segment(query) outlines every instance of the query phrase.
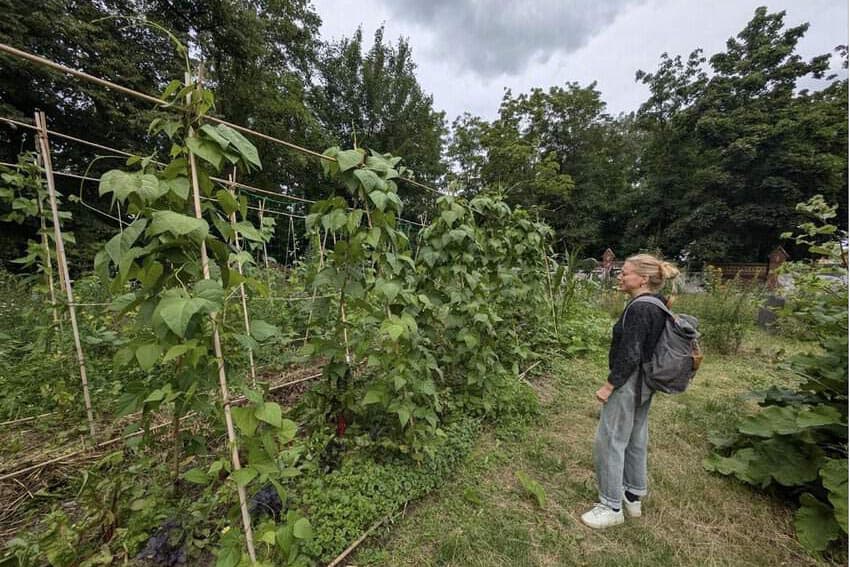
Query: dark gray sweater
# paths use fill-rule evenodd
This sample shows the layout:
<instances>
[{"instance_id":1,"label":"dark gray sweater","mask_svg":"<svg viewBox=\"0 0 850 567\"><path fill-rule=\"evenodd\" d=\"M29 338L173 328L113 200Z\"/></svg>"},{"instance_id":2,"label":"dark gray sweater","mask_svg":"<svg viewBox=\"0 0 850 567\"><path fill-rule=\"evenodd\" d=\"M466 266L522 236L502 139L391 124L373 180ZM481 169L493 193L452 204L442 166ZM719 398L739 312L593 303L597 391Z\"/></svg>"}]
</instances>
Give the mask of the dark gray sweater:
<instances>
[{"instance_id":1,"label":"dark gray sweater","mask_svg":"<svg viewBox=\"0 0 850 567\"><path fill-rule=\"evenodd\" d=\"M609 373L608 380L616 389L626 383L630 376L636 375L641 363L649 361L664 328L667 316L658 306L645 302L639 302L632 305L632 298L613 328L611 345L609 351ZM658 294L652 295L666 303L666 298ZM626 315L624 324L622 315Z\"/></svg>"}]
</instances>

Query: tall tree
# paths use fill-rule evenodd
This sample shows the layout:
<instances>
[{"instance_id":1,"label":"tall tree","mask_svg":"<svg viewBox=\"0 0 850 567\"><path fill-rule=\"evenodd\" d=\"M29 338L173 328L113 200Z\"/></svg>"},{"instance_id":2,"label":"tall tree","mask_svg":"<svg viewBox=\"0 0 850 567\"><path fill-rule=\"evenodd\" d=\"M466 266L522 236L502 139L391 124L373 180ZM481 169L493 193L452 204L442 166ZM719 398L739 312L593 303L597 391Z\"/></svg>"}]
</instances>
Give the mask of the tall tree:
<instances>
[{"instance_id":1,"label":"tall tree","mask_svg":"<svg viewBox=\"0 0 850 567\"><path fill-rule=\"evenodd\" d=\"M507 90L502 102L498 118L492 123L467 115L456 120L447 153L453 164L452 183L462 191L473 194L485 187L501 187L510 202L534 209L556 230L556 247L581 248L594 255L619 242L621 231L618 205L630 186L635 155L631 134L631 118L615 119L605 112L605 105L594 83L585 87L569 82L565 87L553 87L546 91L539 89L515 97Z\"/></svg>"},{"instance_id":2,"label":"tall tree","mask_svg":"<svg viewBox=\"0 0 850 567\"><path fill-rule=\"evenodd\" d=\"M318 123L305 102L317 61L319 47L318 30L321 20L307 0L154 0L145 3L148 16L176 32L203 64L205 81L217 96L215 113L231 121L253 127L269 135L312 149L321 149L324 140ZM254 139L264 163L263 170L253 174L248 180L264 187L312 197L320 195L316 188L320 170L317 160L268 141Z\"/></svg>"},{"instance_id":3,"label":"tall tree","mask_svg":"<svg viewBox=\"0 0 850 567\"><path fill-rule=\"evenodd\" d=\"M702 69L703 58L698 50L685 62L665 56L657 73L638 72L637 79L650 86L651 96L639 111L639 122L650 138L641 160L644 190L648 196L637 215L641 220L632 227L634 236L645 235L641 245L660 245L669 254L682 254L694 260L762 261L778 242L780 233L800 222L794 205L820 192L831 202L847 203L847 144L846 79L819 93L798 92L795 85L805 77L822 78L829 67L829 55L821 55L806 61L794 52L809 24L784 28L784 12L771 14L760 7L745 28L727 43L726 50L709 58L710 74Z\"/></svg>"},{"instance_id":4,"label":"tall tree","mask_svg":"<svg viewBox=\"0 0 850 567\"><path fill-rule=\"evenodd\" d=\"M385 43L383 27L375 32L372 47L364 53L362 30L358 29L353 36L325 46L319 64L318 83L312 92L312 104L332 144L350 146L354 144L404 157L403 165L413 170L413 179L434 185L440 181L446 169L441 156L443 138L446 132L444 114L433 109L433 98L424 92L416 77L412 51L407 41L401 37L395 45ZM422 189L401 183L398 188L412 211L407 215L425 212L435 197Z\"/></svg>"}]
</instances>

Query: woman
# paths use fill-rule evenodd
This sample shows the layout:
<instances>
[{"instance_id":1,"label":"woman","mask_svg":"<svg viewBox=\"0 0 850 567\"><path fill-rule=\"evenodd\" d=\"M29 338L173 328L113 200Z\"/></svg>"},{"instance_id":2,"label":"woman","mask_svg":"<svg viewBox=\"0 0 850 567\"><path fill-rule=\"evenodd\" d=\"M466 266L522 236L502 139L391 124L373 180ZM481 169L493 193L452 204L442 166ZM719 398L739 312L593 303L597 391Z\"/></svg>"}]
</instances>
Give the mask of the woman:
<instances>
[{"instance_id":1,"label":"woman","mask_svg":"<svg viewBox=\"0 0 850 567\"><path fill-rule=\"evenodd\" d=\"M638 254L627 259L618 277L619 289L630 296L629 302L614 327L609 352L609 373L607 381L596 393L596 397L603 405L594 445L594 458L599 490L599 503L580 517L583 523L592 528L604 528L624 523L624 511L631 517L638 517L642 514L640 498L647 494L647 476L646 471L648 432L648 415L652 392L645 387L640 372L641 364L649 360L666 323L666 314L657 306L645 301L634 302L638 296L650 294L666 302L659 293L666 280L674 278L680 273L674 266L649 254Z\"/></svg>"}]
</instances>

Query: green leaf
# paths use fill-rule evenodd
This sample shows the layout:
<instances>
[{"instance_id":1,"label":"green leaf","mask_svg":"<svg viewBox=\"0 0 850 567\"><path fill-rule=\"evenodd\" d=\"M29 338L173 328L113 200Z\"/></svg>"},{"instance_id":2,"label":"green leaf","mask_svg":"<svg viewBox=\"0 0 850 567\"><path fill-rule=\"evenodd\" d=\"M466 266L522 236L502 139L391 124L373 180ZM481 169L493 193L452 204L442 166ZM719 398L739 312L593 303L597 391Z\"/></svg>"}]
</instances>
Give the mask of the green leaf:
<instances>
[{"instance_id":1,"label":"green leaf","mask_svg":"<svg viewBox=\"0 0 850 567\"><path fill-rule=\"evenodd\" d=\"M188 198L190 191L190 182L188 178L183 176L179 176L171 179L164 180L170 191L179 198L185 200Z\"/></svg>"},{"instance_id":2,"label":"green leaf","mask_svg":"<svg viewBox=\"0 0 850 567\"><path fill-rule=\"evenodd\" d=\"M257 168L262 170L262 164L256 147L246 138L239 132L230 127L223 124L218 124L216 129L221 136L228 140L239 153L247 164L251 164Z\"/></svg>"},{"instance_id":3,"label":"green leaf","mask_svg":"<svg viewBox=\"0 0 850 567\"><path fill-rule=\"evenodd\" d=\"M177 236L193 234L198 240L202 240L207 236L209 229L208 225L205 220L192 217L168 210L156 211L152 214L152 221L148 230L148 236L155 236L165 232L169 232Z\"/></svg>"},{"instance_id":4,"label":"green leaf","mask_svg":"<svg viewBox=\"0 0 850 567\"><path fill-rule=\"evenodd\" d=\"M366 238L366 243L373 247L377 247L379 243L381 235L381 231L379 227L374 227L369 230L368 236Z\"/></svg>"},{"instance_id":5,"label":"green leaf","mask_svg":"<svg viewBox=\"0 0 850 567\"><path fill-rule=\"evenodd\" d=\"M801 545L810 552L820 552L826 550L830 542L837 538L840 533L839 526L834 517L832 509L809 493L804 493L800 499L801 507L796 511L794 522L797 535Z\"/></svg>"},{"instance_id":6,"label":"green leaf","mask_svg":"<svg viewBox=\"0 0 850 567\"><path fill-rule=\"evenodd\" d=\"M792 407L771 406L762 410L757 414L743 419L738 429L741 433L768 438L776 434L784 435L798 432L800 428L797 423L797 413Z\"/></svg>"},{"instance_id":7,"label":"green leaf","mask_svg":"<svg viewBox=\"0 0 850 567\"><path fill-rule=\"evenodd\" d=\"M135 356L142 369L146 371L150 370L156 363L161 352L161 348L159 344L155 343L149 343L141 346L135 351Z\"/></svg>"},{"instance_id":8,"label":"green leaf","mask_svg":"<svg viewBox=\"0 0 850 567\"><path fill-rule=\"evenodd\" d=\"M236 199L230 191L222 189L216 192L216 198L219 204L227 216L239 210L239 204Z\"/></svg>"},{"instance_id":9,"label":"green leaf","mask_svg":"<svg viewBox=\"0 0 850 567\"><path fill-rule=\"evenodd\" d=\"M208 484L210 480L208 476L202 469L198 468L192 468L185 472L182 476L183 479L194 484L204 485Z\"/></svg>"},{"instance_id":10,"label":"green leaf","mask_svg":"<svg viewBox=\"0 0 850 567\"><path fill-rule=\"evenodd\" d=\"M283 419L280 426L280 431L279 435L282 443L287 443L294 439L297 433L298 426L294 421L287 419Z\"/></svg>"},{"instance_id":11,"label":"green leaf","mask_svg":"<svg viewBox=\"0 0 850 567\"><path fill-rule=\"evenodd\" d=\"M151 174L143 174L140 179L138 193L145 203L151 203L168 192L168 186L161 184L158 178Z\"/></svg>"},{"instance_id":12,"label":"green leaf","mask_svg":"<svg viewBox=\"0 0 850 567\"><path fill-rule=\"evenodd\" d=\"M258 471L251 467L247 467L235 471L230 475L239 487L245 487L253 480L258 476Z\"/></svg>"},{"instance_id":13,"label":"green leaf","mask_svg":"<svg viewBox=\"0 0 850 567\"><path fill-rule=\"evenodd\" d=\"M184 337L192 317L201 310L204 305L204 300L181 297L166 297L159 302L158 309L159 315L171 331L179 337Z\"/></svg>"},{"instance_id":14,"label":"green leaf","mask_svg":"<svg viewBox=\"0 0 850 567\"><path fill-rule=\"evenodd\" d=\"M186 145L192 153L214 166L219 171L224 157L221 147L215 143L195 136L186 139Z\"/></svg>"},{"instance_id":15,"label":"green leaf","mask_svg":"<svg viewBox=\"0 0 850 567\"><path fill-rule=\"evenodd\" d=\"M99 182L99 195L102 196L112 192L115 200L123 202L130 193L138 189L139 183L139 176L120 170L110 170L102 175Z\"/></svg>"},{"instance_id":16,"label":"green leaf","mask_svg":"<svg viewBox=\"0 0 850 567\"><path fill-rule=\"evenodd\" d=\"M374 191L369 193L369 197L370 199L380 211L384 211L386 206L387 200L387 193L380 191Z\"/></svg>"},{"instance_id":17,"label":"green leaf","mask_svg":"<svg viewBox=\"0 0 850 567\"><path fill-rule=\"evenodd\" d=\"M400 424L403 428L406 426L410 419L411 414L409 409L405 408L399 408L396 412L398 415Z\"/></svg>"},{"instance_id":18,"label":"green leaf","mask_svg":"<svg viewBox=\"0 0 850 567\"><path fill-rule=\"evenodd\" d=\"M375 283L375 291L385 297L390 304L395 299L402 290L401 284L395 281L391 281L380 279Z\"/></svg>"},{"instance_id":19,"label":"green leaf","mask_svg":"<svg viewBox=\"0 0 850 567\"><path fill-rule=\"evenodd\" d=\"M322 217L322 225L326 230L337 231L346 225L347 221L346 213L341 209L335 209Z\"/></svg>"},{"instance_id":20,"label":"green leaf","mask_svg":"<svg viewBox=\"0 0 850 567\"><path fill-rule=\"evenodd\" d=\"M848 533L848 459L827 459L825 464L821 469L819 473L822 480L823 486L829 490L828 498L834 509L834 515L836 520L844 532Z\"/></svg>"},{"instance_id":21,"label":"green leaf","mask_svg":"<svg viewBox=\"0 0 850 567\"><path fill-rule=\"evenodd\" d=\"M187 342L182 344L179 344L172 347L168 350L163 358L163 363L168 362L178 357L183 355L195 346Z\"/></svg>"},{"instance_id":22,"label":"green leaf","mask_svg":"<svg viewBox=\"0 0 850 567\"><path fill-rule=\"evenodd\" d=\"M221 284L218 280L211 279L207 280L202 280L195 283L193 288L193 292L196 297L207 301L215 305L215 307L208 306L208 309L218 310L224 304L224 290Z\"/></svg>"},{"instance_id":23,"label":"green leaf","mask_svg":"<svg viewBox=\"0 0 850 567\"><path fill-rule=\"evenodd\" d=\"M525 490L532 495L533 495L539 507L542 508L545 506L545 490L542 485L535 480L530 478L524 471L517 471L515 474L520 483Z\"/></svg>"},{"instance_id":24,"label":"green leaf","mask_svg":"<svg viewBox=\"0 0 850 567\"><path fill-rule=\"evenodd\" d=\"M236 223L235 224L235 230L246 239L255 242L262 242L266 241L266 238L261 231L256 228L250 221L241 221Z\"/></svg>"},{"instance_id":25,"label":"green leaf","mask_svg":"<svg viewBox=\"0 0 850 567\"><path fill-rule=\"evenodd\" d=\"M352 150L340 151L336 156L340 171L344 172L358 166L364 160L364 154L359 150L354 149Z\"/></svg>"},{"instance_id":26,"label":"green leaf","mask_svg":"<svg viewBox=\"0 0 850 567\"><path fill-rule=\"evenodd\" d=\"M312 529L309 521L305 518L301 518L294 523L293 530L293 535L297 538L303 540L308 540L312 539L313 535Z\"/></svg>"},{"instance_id":27,"label":"green leaf","mask_svg":"<svg viewBox=\"0 0 850 567\"><path fill-rule=\"evenodd\" d=\"M805 406L798 414L796 420L797 425L802 429L829 425L842 424L842 418L841 413L834 407L825 405L820 405L816 406Z\"/></svg>"},{"instance_id":28,"label":"green leaf","mask_svg":"<svg viewBox=\"0 0 850 567\"><path fill-rule=\"evenodd\" d=\"M383 400L383 395L382 391L375 389L371 389L367 391L367 392L362 402L363 405L367 405L375 403L379 403Z\"/></svg>"},{"instance_id":29,"label":"green leaf","mask_svg":"<svg viewBox=\"0 0 850 567\"><path fill-rule=\"evenodd\" d=\"M233 407L231 410L231 414L236 425L242 433L249 437L253 437L259 423L255 415L254 407Z\"/></svg>"},{"instance_id":30,"label":"green leaf","mask_svg":"<svg viewBox=\"0 0 850 567\"><path fill-rule=\"evenodd\" d=\"M228 149L229 141L219 133L215 127L209 124L205 124L198 129L206 135L213 141L217 143L221 148L223 150Z\"/></svg>"},{"instance_id":31,"label":"green leaf","mask_svg":"<svg viewBox=\"0 0 850 567\"><path fill-rule=\"evenodd\" d=\"M256 408L254 414L257 419L267 423L277 428L280 428L282 424L282 412L280 407L277 403L271 402L264 402L263 405Z\"/></svg>"},{"instance_id":32,"label":"green leaf","mask_svg":"<svg viewBox=\"0 0 850 567\"><path fill-rule=\"evenodd\" d=\"M362 185L367 194L375 190L384 190L385 186L384 182L377 174L370 170L366 169L358 169L353 172Z\"/></svg>"},{"instance_id":33,"label":"green leaf","mask_svg":"<svg viewBox=\"0 0 850 567\"><path fill-rule=\"evenodd\" d=\"M251 330L251 334L256 340L261 342L279 334L279 328L264 321L257 319L252 321L250 325Z\"/></svg>"}]
</instances>

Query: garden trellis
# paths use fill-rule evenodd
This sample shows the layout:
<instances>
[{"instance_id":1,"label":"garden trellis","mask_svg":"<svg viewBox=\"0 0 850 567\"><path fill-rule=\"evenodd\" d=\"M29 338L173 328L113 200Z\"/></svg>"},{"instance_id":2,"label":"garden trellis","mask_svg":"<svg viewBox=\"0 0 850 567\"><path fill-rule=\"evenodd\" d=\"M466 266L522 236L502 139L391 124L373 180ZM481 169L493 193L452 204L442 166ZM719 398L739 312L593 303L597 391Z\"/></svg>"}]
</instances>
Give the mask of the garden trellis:
<instances>
[{"instance_id":1,"label":"garden trellis","mask_svg":"<svg viewBox=\"0 0 850 567\"><path fill-rule=\"evenodd\" d=\"M437 190L400 176L399 157L332 148L321 154L206 115L213 96L190 81L169 85L161 100L1 45L0 50L162 106L181 117L174 130L165 132L172 141L172 162L166 165L109 146L48 130L41 119L36 127L8 117L2 121L129 158L127 167L139 165L139 171L112 170L97 178L74 171L52 172L80 180L80 203L117 222L120 229L95 259L95 270L109 285L114 310L124 313L144 304L135 321L144 332L128 339L114 357L116 365L138 364L144 372L170 363L157 388L141 405L168 403L172 413L173 478L180 476L180 432L192 406L170 393L176 392L188 398L197 394L179 382L189 372L217 374L219 401L209 406L224 412L230 464L214 463L235 481L248 556L255 558L245 487L255 478L272 479L257 451L274 452L278 440L259 447L253 436L282 426L280 406L248 395L247 407L232 408L221 333L227 298L240 297L242 336L240 353L252 358L255 330L247 312L246 276L241 267L245 239L259 241L252 221L246 223L248 211L283 217L288 223L284 261L288 260L295 218L303 218L316 251L315 262L306 267L308 297L259 297L271 301L308 301L303 353L323 364L323 384L316 389L305 422L331 416L341 437L350 424L359 433L373 420L383 447L423 459L438 433L442 401L437 388L455 389L474 412L490 412L508 368L517 368L531 351L520 343L519 335L542 326L525 312L545 296L531 293L543 280L537 270L546 263L546 227L529 219L525 211L513 211L497 198L483 196L470 203L444 196L437 200L435 220L428 226L403 218L395 179L440 194ZM222 158L208 155L202 144L216 142L234 166L260 167L256 150L238 132L276 142L322 160L325 175L345 186L348 195L319 201L250 186L232 176L220 177ZM86 198L89 182L99 182L101 195L112 193L117 215L102 211ZM421 228L415 254L401 224ZM167 274L163 274L162 244L171 245ZM213 474L192 468L185 478L204 479ZM166 170L177 167L183 186L174 185ZM239 450L247 445L248 465L242 469ZM296 423L279 441L284 445L293 439ZM50 460L57 463L74 456L65 453ZM311 205L311 214L297 215L305 205ZM269 207L269 203L283 204L287 211ZM213 396L207 382L201 395ZM286 519L292 530L300 518ZM23 467L5 476L26 474ZM214 261L221 276L210 272ZM252 384L257 376L250 360ZM45 463L27 465L33 471Z\"/></svg>"}]
</instances>

